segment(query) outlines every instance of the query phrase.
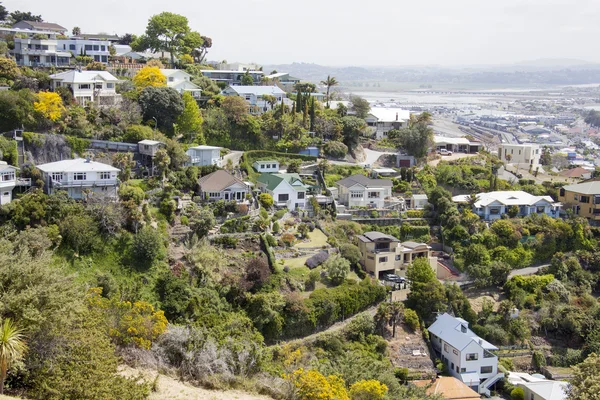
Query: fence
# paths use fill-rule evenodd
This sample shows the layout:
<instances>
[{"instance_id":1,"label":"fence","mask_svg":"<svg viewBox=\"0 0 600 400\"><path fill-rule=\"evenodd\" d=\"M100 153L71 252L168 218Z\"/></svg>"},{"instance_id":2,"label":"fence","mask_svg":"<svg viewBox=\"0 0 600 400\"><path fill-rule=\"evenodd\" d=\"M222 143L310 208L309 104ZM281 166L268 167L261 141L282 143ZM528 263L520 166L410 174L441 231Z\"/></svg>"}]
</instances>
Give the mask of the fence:
<instances>
[{"instance_id":1,"label":"fence","mask_svg":"<svg viewBox=\"0 0 600 400\"><path fill-rule=\"evenodd\" d=\"M138 144L119 142L106 141L100 140L96 140L92 139L90 142L90 148L105 150L119 151L132 152L138 152Z\"/></svg>"}]
</instances>

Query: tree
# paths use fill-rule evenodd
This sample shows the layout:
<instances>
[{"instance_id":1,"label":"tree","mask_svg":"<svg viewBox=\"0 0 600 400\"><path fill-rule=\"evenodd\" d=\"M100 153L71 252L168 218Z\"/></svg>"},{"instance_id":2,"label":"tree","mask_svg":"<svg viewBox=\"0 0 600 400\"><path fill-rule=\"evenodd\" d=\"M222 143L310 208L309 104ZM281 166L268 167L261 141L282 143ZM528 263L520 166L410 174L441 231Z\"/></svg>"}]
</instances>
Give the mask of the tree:
<instances>
[{"instance_id":1,"label":"tree","mask_svg":"<svg viewBox=\"0 0 600 400\"><path fill-rule=\"evenodd\" d=\"M26 128L34 128L37 124L35 116L34 102L36 99L34 94L28 89L23 89L19 91L7 90L0 91L0 130L4 132L23 126Z\"/></svg>"},{"instance_id":2,"label":"tree","mask_svg":"<svg viewBox=\"0 0 600 400\"><path fill-rule=\"evenodd\" d=\"M0 324L0 395L4 395L4 382L8 371L14 362L16 362L22 359L27 349L23 332L10 318L5 318Z\"/></svg>"},{"instance_id":3,"label":"tree","mask_svg":"<svg viewBox=\"0 0 600 400\"><path fill-rule=\"evenodd\" d=\"M233 121L238 124L242 122L244 118L248 115L249 109L249 103L244 99L238 96L227 96L222 102L221 107L227 118Z\"/></svg>"},{"instance_id":4,"label":"tree","mask_svg":"<svg viewBox=\"0 0 600 400\"><path fill-rule=\"evenodd\" d=\"M259 198L259 202L261 206L267 209L269 209L273 206L274 202L273 197L268 193L262 193L258 196Z\"/></svg>"},{"instance_id":5,"label":"tree","mask_svg":"<svg viewBox=\"0 0 600 400\"><path fill-rule=\"evenodd\" d=\"M361 256L361 252L357 246L350 243L345 243L340 245L339 252L340 250L340 255L349 261L351 265L357 265L360 260Z\"/></svg>"},{"instance_id":6,"label":"tree","mask_svg":"<svg viewBox=\"0 0 600 400\"><path fill-rule=\"evenodd\" d=\"M166 76L160 71L160 68L156 67L146 66L138 71L133 78L133 82L137 90L142 90L147 87L162 87L166 86L167 80Z\"/></svg>"},{"instance_id":7,"label":"tree","mask_svg":"<svg viewBox=\"0 0 600 400\"><path fill-rule=\"evenodd\" d=\"M510 393L511 400L523 400L525 399L525 395L524 390L520 387L515 387Z\"/></svg>"},{"instance_id":8,"label":"tree","mask_svg":"<svg viewBox=\"0 0 600 400\"><path fill-rule=\"evenodd\" d=\"M249 71L247 71L242 75L241 80L241 85L250 86L254 85L254 80L250 74L249 75Z\"/></svg>"},{"instance_id":9,"label":"tree","mask_svg":"<svg viewBox=\"0 0 600 400\"><path fill-rule=\"evenodd\" d=\"M366 128L366 124L364 120L353 116L346 116L341 119L342 125L343 142L347 147L350 152L353 152L356 147L358 146L360 137Z\"/></svg>"},{"instance_id":10,"label":"tree","mask_svg":"<svg viewBox=\"0 0 600 400\"><path fill-rule=\"evenodd\" d=\"M301 161L297 159L291 159L289 163L286 170L287 173L299 173L300 171Z\"/></svg>"},{"instance_id":11,"label":"tree","mask_svg":"<svg viewBox=\"0 0 600 400\"><path fill-rule=\"evenodd\" d=\"M415 331L419 326L419 319L417 314L414 310L406 308L404 312L404 322L411 330Z\"/></svg>"},{"instance_id":12,"label":"tree","mask_svg":"<svg viewBox=\"0 0 600 400\"><path fill-rule=\"evenodd\" d=\"M79 36L81 35L81 31L80 27L74 27L72 30L72 34L75 36Z\"/></svg>"},{"instance_id":13,"label":"tree","mask_svg":"<svg viewBox=\"0 0 600 400\"><path fill-rule=\"evenodd\" d=\"M189 219L189 226L193 233L197 235L198 238L201 238L207 235L210 230L215 226L216 222L214 214L210 209L204 208L199 208L195 207L191 212L187 212Z\"/></svg>"},{"instance_id":14,"label":"tree","mask_svg":"<svg viewBox=\"0 0 600 400\"><path fill-rule=\"evenodd\" d=\"M161 259L166 255L162 238L159 232L155 229L149 226L145 226L134 236L131 249L132 253L132 258L140 267L148 268L156 261Z\"/></svg>"},{"instance_id":15,"label":"tree","mask_svg":"<svg viewBox=\"0 0 600 400\"><path fill-rule=\"evenodd\" d=\"M336 286L342 283L346 278L350 271L350 265L349 261L337 254L329 257L322 265L323 271L325 271L328 279L332 284Z\"/></svg>"},{"instance_id":16,"label":"tree","mask_svg":"<svg viewBox=\"0 0 600 400\"><path fill-rule=\"evenodd\" d=\"M91 252L98 244L99 235L97 222L95 222L93 218L85 213L71 213L64 218L59 225L61 234L63 238L63 243L68 245L77 253L85 254Z\"/></svg>"},{"instance_id":17,"label":"tree","mask_svg":"<svg viewBox=\"0 0 600 400\"><path fill-rule=\"evenodd\" d=\"M326 96L327 108L329 108L330 100L330 92L331 88L338 85L340 83L333 77L328 75L327 79L320 82L322 85L326 86Z\"/></svg>"},{"instance_id":18,"label":"tree","mask_svg":"<svg viewBox=\"0 0 600 400\"><path fill-rule=\"evenodd\" d=\"M112 160L112 165L117 168L120 169L119 174L119 178L122 182L126 182L130 178L132 169L135 165L135 161L133 159L133 153L114 153Z\"/></svg>"},{"instance_id":19,"label":"tree","mask_svg":"<svg viewBox=\"0 0 600 400\"><path fill-rule=\"evenodd\" d=\"M435 273L431 267L427 258L419 257L408 266L406 275L411 283L411 291L408 296L407 301L407 306L416 311L419 316L425 320L431 319L435 312L442 310L445 306L446 298L444 287L436 278Z\"/></svg>"},{"instance_id":20,"label":"tree","mask_svg":"<svg viewBox=\"0 0 600 400\"><path fill-rule=\"evenodd\" d=\"M210 37L204 36L200 36L203 41L200 47L196 47L193 51L192 49L191 55L194 57L194 61L199 64L202 64L205 58L208 51L208 49L212 47L212 40Z\"/></svg>"},{"instance_id":21,"label":"tree","mask_svg":"<svg viewBox=\"0 0 600 400\"><path fill-rule=\"evenodd\" d=\"M397 140L398 145L404 149L408 154L418 158L424 157L427 153L428 149L432 146L434 133L432 129L424 122L420 122L413 126L401 130Z\"/></svg>"},{"instance_id":22,"label":"tree","mask_svg":"<svg viewBox=\"0 0 600 400\"><path fill-rule=\"evenodd\" d=\"M43 22L42 16L40 15L34 15L30 12L15 11L10 13L10 16L12 24L15 24L21 21L26 21Z\"/></svg>"},{"instance_id":23,"label":"tree","mask_svg":"<svg viewBox=\"0 0 600 400\"><path fill-rule=\"evenodd\" d=\"M350 99L351 104L351 108L355 113L358 118L365 119L370 111L370 105L368 101L358 96L352 96Z\"/></svg>"},{"instance_id":24,"label":"tree","mask_svg":"<svg viewBox=\"0 0 600 400\"><path fill-rule=\"evenodd\" d=\"M147 121L155 118L158 122L158 127L167 132L174 132L174 124L177 119L182 113L184 109L184 104L179 93L174 89L167 87L147 87L140 92L139 103L141 107L144 120Z\"/></svg>"},{"instance_id":25,"label":"tree","mask_svg":"<svg viewBox=\"0 0 600 400\"><path fill-rule=\"evenodd\" d=\"M376 380L372 379L368 380L364 380L358 381L351 385L349 393L352 400L382 400L385 398L388 391L388 387L384 384Z\"/></svg>"},{"instance_id":26,"label":"tree","mask_svg":"<svg viewBox=\"0 0 600 400\"><path fill-rule=\"evenodd\" d=\"M419 124L423 123L427 125L431 124L432 120L432 115L428 112L424 112L418 115L414 114L410 114L409 123L409 127L413 127Z\"/></svg>"},{"instance_id":27,"label":"tree","mask_svg":"<svg viewBox=\"0 0 600 400\"><path fill-rule=\"evenodd\" d=\"M8 84L16 78L19 74L19 70L17 65L15 61L9 58L2 57L0 60L0 79L4 83Z\"/></svg>"},{"instance_id":28,"label":"tree","mask_svg":"<svg viewBox=\"0 0 600 400\"><path fill-rule=\"evenodd\" d=\"M188 92L184 92L182 98L184 105L183 111L177 120L177 128L179 133L183 134L187 142L199 144L205 144L205 140L202 131L203 118L197 103L192 94Z\"/></svg>"},{"instance_id":29,"label":"tree","mask_svg":"<svg viewBox=\"0 0 600 400\"><path fill-rule=\"evenodd\" d=\"M38 101L34 102L34 108L36 112L40 113L43 117L48 119L53 122L57 121L61 116L64 109L62 99L58 93L52 92L39 92L38 95Z\"/></svg>"},{"instance_id":30,"label":"tree","mask_svg":"<svg viewBox=\"0 0 600 400\"><path fill-rule=\"evenodd\" d=\"M552 156L550 150L547 146L544 146L540 159L540 164L544 166L547 166L552 164Z\"/></svg>"},{"instance_id":31,"label":"tree","mask_svg":"<svg viewBox=\"0 0 600 400\"><path fill-rule=\"evenodd\" d=\"M4 5L0 4L0 21L6 21L9 15L8 11Z\"/></svg>"},{"instance_id":32,"label":"tree","mask_svg":"<svg viewBox=\"0 0 600 400\"><path fill-rule=\"evenodd\" d=\"M345 157L348 152L348 147L343 143L335 141L329 141L324 145L323 149L326 155L336 158L341 159Z\"/></svg>"},{"instance_id":33,"label":"tree","mask_svg":"<svg viewBox=\"0 0 600 400\"><path fill-rule=\"evenodd\" d=\"M600 392L600 358L596 353L591 353L583 362L573 367L573 372L568 391L568 400L590 400L597 399Z\"/></svg>"}]
</instances>

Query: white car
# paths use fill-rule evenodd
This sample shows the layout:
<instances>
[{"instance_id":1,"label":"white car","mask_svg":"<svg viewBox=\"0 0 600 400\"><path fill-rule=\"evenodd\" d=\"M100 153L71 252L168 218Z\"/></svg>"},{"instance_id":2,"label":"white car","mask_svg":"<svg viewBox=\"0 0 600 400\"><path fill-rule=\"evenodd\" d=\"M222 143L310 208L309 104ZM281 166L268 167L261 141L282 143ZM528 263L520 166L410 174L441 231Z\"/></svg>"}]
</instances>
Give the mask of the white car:
<instances>
[{"instance_id":1,"label":"white car","mask_svg":"<svg viewBox=\"0 0 600 400\"><path fill-rule=\"evenodd\" d=\"M438 155L439 154L443 156L445 155L448 156L449 156L453 154L452 151L450 151L446 149L442 149L438 151Z\"/></svg>"}]
</instances>

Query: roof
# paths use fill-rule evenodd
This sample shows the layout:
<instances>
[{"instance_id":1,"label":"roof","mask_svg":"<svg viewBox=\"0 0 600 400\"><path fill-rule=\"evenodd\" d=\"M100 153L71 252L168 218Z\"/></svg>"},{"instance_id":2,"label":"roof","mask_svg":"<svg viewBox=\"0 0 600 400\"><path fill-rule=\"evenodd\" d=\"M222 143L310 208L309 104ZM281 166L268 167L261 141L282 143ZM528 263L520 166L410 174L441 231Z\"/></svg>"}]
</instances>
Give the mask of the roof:
<instances>
[{"instance_id":1,"label":"roof","mask_svg":"<svg viewBox=\"0 0 600 400\"><path fill-rule=\"evenodd\" d=\"M360 174L356 174L336 182L337 185L343 186L348 188L354 186L355 184L359 184L365 187L392 187L392 181L387 179L372 179Z\"/></svg>"},{"instance_id":2,"label":"roof","mask_svg":"<svg viewBox=\"0 0 600 400\"><path fill-rule=\"evenodd\" d=\"M468 323L462 319L456 318L447 313L438 316L436 320L427 330L437 336L458 350L462 350L473 341L483 348L489 350L497 350L498 348L490 343L481 338L468 328Z\"/></svg>"},{"instance_id":3,"label":"roof","mask_svg":"<svg viewBox=\"0 0 600 400\"><path fill-rule=\"evenodd\" d=\"M485 207L495 202L498 202L504 205L508 206L517 205L515 206L526 205L532 206L541 201L546 201L554 205L555 201L549 196L535 196L523 191L494 191L496 192L483 193L477 194L477 200L475 203L475 208ZM470 195L459 195L452 198L453 201L459 203L467 203L470 199Z\"/></svg>"},{"instance_id":4,"label":"roof","mask_svg":"<svg viewBox=\"0 0 600 400\"><path fill-rule=\"evenodd\" d=\"M301 79L290 76L289 73L283 72L279 73L278 73L267 75L266 78L270 79L274 79L283 77L287 76L288 78L288 80L301 81L299 80Z\"/></svg>"},{"instance_id":5,"label":"roof","mask_svg":"<svg viewBox=\"0 0 600 400\"><path fill-rule=\"evenodd\" d=\"M564 381L558 381L544 380L546 381L518 383L518 385L528 388L532 392L536 394L545 400L563 400L567 399L567 392L569 383Z\"/></svg>"},{"instance_id":6,"label":"roof","mask_svg":"<svg viewBox=\"0 0 600 400\"><path fill-rule=\"evenodd\" d=\"M110 73L106 71L82 71L73 70L51 75L50 74L50 78L54 80L59 80L66 83L93 83L94 81L101 80L108 82L119 82L119 79Z\"/></svg>"},{"instance_id":7,"label":"roof","mask_svg":"<svg viewBox=\"0 0 600 400\"><path fill-rule=\"evenodd\" d=\"M434 143L437 144L444 143L456 145L468 145L471 143L468 139L461 137L450 137L435 135L434 138Z\"/></svg>"},{"instance_id":8,"label":"roof","mask_svg":"<svg viewBox=\"0 0 600 400\"><path fill-rule=\"evenodd\" d=\"M564 190L574 192L581 194L594 195L600 195L600 181L591 181L589 182L563 186Z\"/></svg>"},{"instance_id":9,"label":"roof","mask_svg":"<svg viewBox=\"0 0 600 400\"><path fill-rule=\"evenodd\" d=\"M269 163L277 163L278 165L279 161L275 160L257 160L252 164Z\"/></svg>"},{"instance_id":10,"label":"roof","mask_svg":"<svg viewBox=\"0 0 600 400\"><path fill-rule=\"evenodd\" d=\"M114 44L113 47L114 47L116 52L116 56L121 56L128 53L132 51L131 47L128 45Z\"/></svg>"},{"instance_id":11,"label":"roof","mask_svg":"<svg viewBox=\"0 0 600 400\"><path fill-rule=\"evenodd\" d=\"M247 72L250 74L259 74L264 75L264 71L252 70L247 71L229 70L201 70L200 72L204 74L205 73L235 73L244 74Z\"/></svg>"},{"instance_id":12,"label":"roof","mask_svg":"<svg viewBox=\"0 0 600 400\"><path fill-rule=\"evenodd\" d=\"M118 172L121 170L110 165L82 158L77 158L38 165L37 168L42 171L47 173L58 172Z\"/></svg>"},{"instance_id":13,"label":"roof","mask_svg":"<svg viewBox=\"0 0 600 400\"><path fill-rule=\"evenodd\" d=\"M77 36L84 39L92 39L94 40L98 39L102 40L113 41L119 40L119 36L115 34L99 33L83 33Z\"/></svg>"},{"instance_id":14,"label":"roof","mask_svg":"<svg viewBox=\"0 0 600 400\"><path fill-rule=\"evenodd\" d=\"M378 119L378 121L390 122L393 121L407 121L410 117L410 111L398 108L390 108L374 107L370 110L369 114L373 116Z\"/></svg>"},{"instance_id":15,"label":"roof","mask_svg":"<svg viewBox=\"0 0 600 400\"><path fill-rule=\"evenodd\" d=\"M222 148L220 147L204 145L198 145L200 146L191 147L187 150L219 150Z\"/></svg>"},{"instance_id":16,"label":"roof","mask_svg":"<svg viewBox=\"0 0 600 400\"><path fill-rule=\"evenodd\" d=\"M257 178L257 182L264 184L268 190L272 191L279 186L282 181L286 181L296 190L302 189L304 190L307 188L301 180L297 173L283 174L273 174L263 173Z\"/></svg>"},{"instance_id":17,"label":"roof","mask_svg":"<svg viewBox=\"0 0 600 400\"><path fill-rule=\"evenodd\" d=\"M26 23L33 27L35 29L45 30L62 31L67 31L67 29L55 23L44 22L30 21L20 21Z\"/></svg>"},{"instance_id":18,"label":"roof","mask_svg":"<svg viewBox=\"0 0 600 400\"><path fill-rule=\"evenodd\" d=\"M411 382L418 387L427 387L426 391L427 395L441 395L445 399L459 400L474 399L480 399L480 395L475 391L455 377L439 377L434 380L419 380Z\"/></svg>"},{"instance_id":19,"label":"roof","mask_svg":"<svg viewBox=\"0 0 600 400\"><path fill-rule=\"evenodd\" d=\"M418 247L426 246L427 248L431 248L425 243L421 243L409 241L405 242L402 242L401 245L406 248L413 249L417 248Z\"/></svg>"},{"instance_id":20,"label":"roof","mask_svg":"<svg viewBox=\"0 0 600 400\"><path fill-rule=\"evenodd\" d=\"M240 184L246 186L244 182L230 174L230 173L224 170L218 170L210 174L202 177L198 181L202 192L219 192L235 184Z\"/></svg>"},{"instance_id":21,"label":"roof","mask_svg":"<svg viewBox=\"0 0 600 400\"><path fill-rule=\"evenodd\" d=\"M413 199L422 200L428 200L428 198L426 194L413 194L412 197Z\"/></svg>"},{"instance_id":22,"label":"roof","mask_svg":"<svg viewBox=\"0 0 600 400\"><path fill-rule=\"evenodd\" d=\"M575 167L577 168L568 169L560 172L559 175L566 177L576 178L580 178L581 177L585 174L591 174L591 171L581 167Z\"/></svg>"},{"instance_id":23,"label":"roof","mask_svg":"<svg viewBox=\"0 0 600 400\"><path fill-rule=\"evenodd\" d=\"M150 145L151 146L160 144L163 143L159 141L144 139L146 140L141 140L138 144L146 145Z\"/></svg>"},{"instance_id":24,"label":"roof","mask_svg":"<svg viewBox=\"0 0 600 400\"><path fill-rule=\"evenodd\" d=\"M472 385L477 386L480 382L479 372L466 372L460 374L462 382L467 383L467 382Z\"/></svg>"},{"instance_id":25,"label":"roof","mask_svg":"<svg viewBox=\"0 0 600 400\"><path fill-rule=\"evenodd\" d=\"M397 242L399 242L399 239L391 235L389 235L379 232L375 231L365 232L364 234L359 236L359 239L364 242L373 242L379 240L383 240L381 239Z\"/></svg>"},{"instance_id":26,"label":"roof","mask_svg":"<svg viewBox=\"0 0 600 400\"><path fill-rule=\"evenodd\" d=\"M182 73L188 76L192 76L184 70L180 69L160 69L161 73L166 76L168 77L169 76L178 73Z\"/></svg>"},{"instance_id":27,"label":"roof","mask_svg":"<svg viewBox=\"0 0 600 400\"><path fill-rule=\"evenodd\" d=\"M6 171L9 170L19 170L19 168L14 166L10 165L3 161L0 161L0 172Z\"/></svg>"},{"instance_id":28,"label":"roof","mask_svg":"<svg viewBox=\"0 0 600 400\"><path fill-rule=\"evenodd\" d=\"M234 91L238 94L253 94L257 96L268 95L284 95L285 93L283 90L276 86L230 86L226 90L230 89Z\"/></svg>"}]
</instances>

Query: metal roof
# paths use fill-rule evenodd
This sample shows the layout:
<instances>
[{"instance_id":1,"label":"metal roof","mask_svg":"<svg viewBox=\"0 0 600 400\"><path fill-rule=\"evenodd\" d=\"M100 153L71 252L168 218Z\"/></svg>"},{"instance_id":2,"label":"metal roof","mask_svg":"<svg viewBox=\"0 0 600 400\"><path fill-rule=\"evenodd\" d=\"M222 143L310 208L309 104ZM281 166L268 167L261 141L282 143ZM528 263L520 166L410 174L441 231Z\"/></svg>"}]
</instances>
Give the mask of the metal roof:
<instances>
[{"instance_id":1,"label":"metal roof","mask_svg":"<svg viewBox=\"0 0 600 400\"><path fill-rule=\"evenodd\" d=\"M239 94L253 94L257 96L268 95L285 95L285 92L277 86L231 86L227 88L232 90Z\"/></svg>"},{"instance_id":2,"label":"metal roof","mask_svg":"<svg viewBox=\"0 0 600 400\"><path fill-rule=\"evenodd\" d=\"M474 204L476 208L485 207L495 202L498 202L504 205L509 206L515 205L517 206L526 205L533 206L541 201L545 201L551 204L555 204L555 201L549 196L535 196L523 191L494 191L496 192L482 193L477 194L477 200ZM468 203L470 199L470 195L460 195L452 197L452 201L460 203Z\"/></svg>"},{"instance_id":3,"label":"metal roof","mask_svg":"<svg viewBox=\"0 0 600 400\"><path fill-rule=\"evenodd\" d=\"M47 173L58 172L118 172L121 170L110 165L94 161L81 158L65 160L39 165L37 168L42 171Z\"/></svg>"},{"instance_id":4,"label":"metal roof","mask_svg":"<svg viewBox=\"0 0 600 400\"><path fill-rule=\"evenodd\" d=\"M82 71L73 70L51 75L50 74L50 78L54 80L59 80L65 83L93 83L96 81L100 80L108 82L119 82L119 79L110 73L106 71Z\"/></svg>"},{"instance_id":5,"label":"metal roof","mask_svg":"<svg viewBox=\"0 0 600 400\"><path fill-rule=\"evenodd\" d=\"M580 184L567 185L563 187L566 191L577 192L575 193L590 195L600 195L600 181L590 181L592 182L578 183Z\"/></svg>"},{"instance_id":6,"label":"metal roof","mask_svg":"<svg viewBox=\"0 0 600 400\"><path fill-rule=\"evenodd\" d=\"M137 143L140 144L145 145L149 145L153 146L154 145L160 144L163 142L158 141L145 139Z\"/></svg>"},{"instance_id":7,"label":"metal roof","mask_svg":"<svg viewBox=\"0 0 600 400\"><path fill-rule=\"evenodd\" d=\"M187 150L219 150L222 148L220 147L211 146L205 145L201 145L197 146L191 147Z\"/></svg>"},{"instance_id":8,"label":"metal roof","mask_svg":"<svg viewBox=\"0 0 600 400\"><path fill-rule=\"evenodd\" d=\"M370 231L372 232L367 232L362 235L370 241L375 241L379 240L384 239L396 242L399 242L399 239L391 235L388 235L380 232L374 231Z\"/></svg>"},{"instance_id":9,"label":"metal roof","mask_svg":"<svg viewBox=\"0 0 600 400\"><path fill-rule=\"evenodd\" d=\"M297 191L302 190L306 190L307 186L303 183L297 173L274 174L270 173L263 173L257 178L257 182L264 184L268 190L272 191L279 186L282 181L285 181L289 184Z\"/></svg>"},{"instance_id":10,"label":"metal roof","mask_svg":"<svg viewBox=\"0 0 600 400\"><path fill-rule=\"evenodd\" d=\"M447 313L445 313L437 317L436 321L428 328L428 331L439 337L446 342L458 350L462 350L472 342L474 342L484 349L491 350L497 350L498 348L490 343L481 338L468 328L468 323L462 319L456 318ZM463 327L465 328L463 332Z\"/></svg>"},{"instance_id":11,"label":"metal roof","mask_svg":"<svg viewBox=\"0 0 600 400\"><path fill-rule=\"evenodd\" d=\"M387 179L372 179L360 174L356 174L336 182L337 185L340 185L348 188L356 184L359 184L367 188L371 187L392 187L392 181Z\"/></svg>"}]
</instances>

